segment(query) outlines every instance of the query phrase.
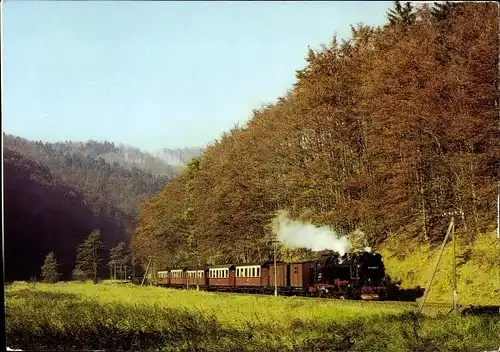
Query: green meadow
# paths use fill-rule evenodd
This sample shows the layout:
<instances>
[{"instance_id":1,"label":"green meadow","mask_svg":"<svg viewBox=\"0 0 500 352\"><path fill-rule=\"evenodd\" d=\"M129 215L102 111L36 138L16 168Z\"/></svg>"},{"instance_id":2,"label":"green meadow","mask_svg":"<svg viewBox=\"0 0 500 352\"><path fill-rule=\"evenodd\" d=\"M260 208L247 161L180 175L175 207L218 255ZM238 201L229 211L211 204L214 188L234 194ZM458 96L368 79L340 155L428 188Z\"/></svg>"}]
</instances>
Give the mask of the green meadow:
<instances>
[{"instance_id":1,"label":"green meadow","mask_svg":"<svg viewBox=\"0 0 500 352\"><path fill-rule=\"evenodd\" d=\"M6 330L8 347L26 350L113 350L198 351L478 351L497 349L500 345L500 318L454 316L448 313L450 305L429 303L422 315L415 315L416 303L402 302L374 302L253 295L212 293L193 290L180 290L106 282L98 284L74 282L51 284L16 282L6 287Z\"/></svg>"}]
</instances>

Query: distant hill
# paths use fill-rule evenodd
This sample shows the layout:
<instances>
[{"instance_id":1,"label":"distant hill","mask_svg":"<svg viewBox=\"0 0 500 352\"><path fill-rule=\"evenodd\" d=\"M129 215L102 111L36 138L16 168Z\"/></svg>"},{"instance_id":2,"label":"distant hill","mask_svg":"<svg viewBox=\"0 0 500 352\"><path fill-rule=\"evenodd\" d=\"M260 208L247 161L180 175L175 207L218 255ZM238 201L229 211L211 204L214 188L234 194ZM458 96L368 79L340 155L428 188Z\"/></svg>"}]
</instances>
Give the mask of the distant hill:
<instances>
[{"instance_id":1,"label":"distant hill","mask_svg":"<svg viewBox=\"0 0 500 352\"><path fill-rule=\"evenodd\" d=\"M132 147L97 141L79 142L68 141L55 143L37 142L14 136L4 134L4 158L6 271L7 280L25 280L38 274L46 253L55 250L66 278L70 275L74 262L77 246L93 228L101 228L108 248L121 241L128 241L141 202L161 191L167 183L176 173L177 168L156 157Z\"/></svg>"},{"instance_id":2,"label":"distant hill","mask_svg":"<svg viewBox=\"0 0 500 352\"><path fill-rule=\"evenodd\" d=\"M126 229L133 221L132 216L121 211L103 199L93 199L76 187L66 184L46 166L8 149L4 149L4 181L5 269L6 280L26 280L33 276L39 275L39 269L47 253L55 250L64 278L69 278L75 259L77 245L95 228L101 228L106 245L111 246L125 239Z\"/></svg>"}]
</instances>

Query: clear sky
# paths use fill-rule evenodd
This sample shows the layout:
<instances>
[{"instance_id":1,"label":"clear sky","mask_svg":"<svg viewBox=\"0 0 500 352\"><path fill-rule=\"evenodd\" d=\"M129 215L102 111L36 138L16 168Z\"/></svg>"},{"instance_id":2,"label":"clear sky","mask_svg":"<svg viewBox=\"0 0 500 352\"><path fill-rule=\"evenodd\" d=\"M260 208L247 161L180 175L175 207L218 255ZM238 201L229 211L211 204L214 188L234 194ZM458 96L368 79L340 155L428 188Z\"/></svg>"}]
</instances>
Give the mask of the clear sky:
<instances>
[{"instance_id":1,"label":"clear sky","mask_svg":"<svg viewBox=\"0 0 500 352\"><path fill-rule=\"evenodd\" d=\"M165 147L204 146L237 122L242 123L250 118L251 110L284 94L295 80L295 70L303 68L308 45L318 49L320 44L328 44L335 32L341 39L350 36L349 25L359 23L378 25L385 23L386 11L392 7L392 2L229 2L206 2L42 1L6 1L2 9L3 131L27 138L45 141L103 139L136 146L144 150L155 151Z\"/></svg>"}]
</instances>

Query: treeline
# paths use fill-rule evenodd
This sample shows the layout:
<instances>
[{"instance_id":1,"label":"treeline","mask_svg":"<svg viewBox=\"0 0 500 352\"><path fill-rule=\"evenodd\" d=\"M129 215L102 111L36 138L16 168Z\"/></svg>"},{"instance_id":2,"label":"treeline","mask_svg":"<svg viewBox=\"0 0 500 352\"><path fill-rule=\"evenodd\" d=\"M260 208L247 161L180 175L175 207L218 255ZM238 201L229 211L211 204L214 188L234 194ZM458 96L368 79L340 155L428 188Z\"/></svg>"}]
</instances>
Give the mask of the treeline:
<instances>
[{"instance_id":1,"label":"treeline","mask_svg":"<svg viewBox=\"0 0 500 352\"><path fill-rule=\"evenodd\" d=\"M19 137L4 135L4 147L17 152L26 157L47 166L51 172L60 177L62 181L79 188L84 192L88 202L92 204L102 201L108 202L121 211L134 217L138 211L140 202L161 190L169 179L166 175L156 175L150 169L135 167L126 167L117 162L107 162L103 156L108 156L113 153L118 153L119 149L111 142L103 142L89 141L77 148L79 144L72 142L62 142L54 143L30 141ZM125 157L132 162L139 163L139 157L133 157L126 153Z\"/></svg>"},{"instance_id":2,"label":"treeline","mask_svg":"<svg viewBox=\"0 0 500 352\"><path fill-rule=\"evenodd\" d=\"M412 239L433 243L442 240L450 216L444 214L455 211L462 240L494 225L499 153L498 136L498 21L496 3L454 3L414 6L397 2L388 15L388 24L381 28L361 25L352 28L352 38L346 41L334 40L319 51L308 50L306 67L296 73L297 80L289 92L274 103L255 111L245 127L235 127L210 146L161 192L142 205L132 243L133 255L144 264L153 255L157 267L197 263L216 263L267 260L272 252L270 221L279 209L287 209L294 218L334 227L340 234L363 231L372 247L392 236L402 242ZM280 255L299 255L282 250Z\"/></svg>"},{"instance_id":3,"label":"treeline","mask_svg":"<svg viewBox=\"0 0 500 352\"><path fill-rule=\"evenodd\" d=\"M75 262L75 251L78 243L94 228L101 228L104 243L109 248L122 241L129 243L131 233L134 228L140 202L161 191L168 181L167 177L154 175L151 171L134 168L129 170L116 163L111 164L104 161L100 154L115 147L112 143L90 142L83 153L74 151L70 143L49 143L35 142L4 135L4 202L6 280L27 280L39 274L39 266L45 255L52 250L57 252L61 266L62 279L69 279Z\"/></svg>"},{"instance_id":4,"label":"treeline","mask_svg":"<svg viewBox=\"0 0 500 352\"><path fill-rule=\"evenodd\" d=\"M118 145L113 142L89 140L85 142L71 141L61 141L53 143L38 141L32 141L4 133L4 145L37 159L42 158L47 158L47 154L82 155L94 159L102 158L111 165L115 163L128 170L136 168L150 171L154 175L171 177L175 176L178 171L177 167L170 164L164 160L163 153L158 153L162 157L158 157L134 147L121 144ZM193 152L194 156L199 156L202 150L193 147ZM175 154L176 150L172 150L171 153Z\"/></svg>"}]
</instances>

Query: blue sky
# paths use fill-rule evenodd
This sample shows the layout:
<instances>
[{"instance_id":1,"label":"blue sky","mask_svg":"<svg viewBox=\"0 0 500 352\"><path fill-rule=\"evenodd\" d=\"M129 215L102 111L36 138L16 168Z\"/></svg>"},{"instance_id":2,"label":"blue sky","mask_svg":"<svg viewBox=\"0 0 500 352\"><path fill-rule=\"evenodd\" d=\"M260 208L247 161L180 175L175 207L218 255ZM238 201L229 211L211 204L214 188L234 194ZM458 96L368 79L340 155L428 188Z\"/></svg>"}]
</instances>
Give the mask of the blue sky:
<instances>
[{"instance_id":1,"label":"blue sky","mask_svg":"<svg viewBox=\"0 0 500 352\"><path fill-rule=\"evenodd\" d=\"M136 146L144 150L155 151L165 147L204 146L237 123L243 123L251 117L251 110L282 96L295 80L295 70L303 68L308 45L316 49L321 44L328 44L335 32L341 39L350 36L349 24L361 23L379 25L384 23L386 11L392 6L392 2L194 2L14 1L3 3L2 55L3 77L3 131L27 138L45 141L103 139Z\"/></svg>"}]
</instances>

